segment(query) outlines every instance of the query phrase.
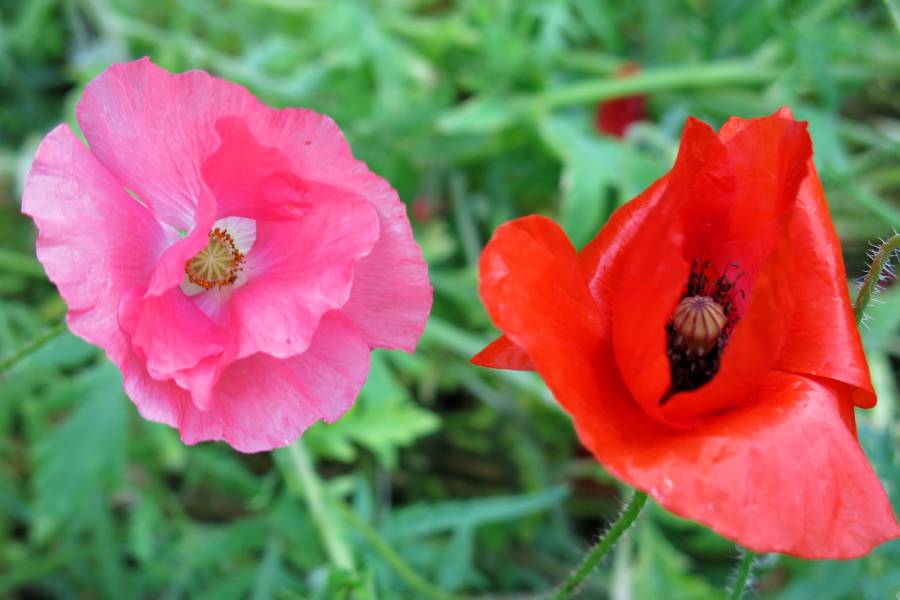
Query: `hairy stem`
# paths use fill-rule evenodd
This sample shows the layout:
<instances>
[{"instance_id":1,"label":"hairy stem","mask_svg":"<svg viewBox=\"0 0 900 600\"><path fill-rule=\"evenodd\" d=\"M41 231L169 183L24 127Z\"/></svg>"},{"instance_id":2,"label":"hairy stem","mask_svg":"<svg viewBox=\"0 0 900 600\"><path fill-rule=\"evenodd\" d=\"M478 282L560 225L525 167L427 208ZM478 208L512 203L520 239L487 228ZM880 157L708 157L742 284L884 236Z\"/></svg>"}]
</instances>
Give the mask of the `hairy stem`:
<instances>
[{"instance_id":1,"label":"hairy stem","mask_svg":"<svg viewBox=\"0 0 900 600\"><path fill-rule=\"evenodd\" d=\"M871 300L878 283L881 278L882 272L892 256L900 247L900 234L895 234L881 245L876 252L873 258L868 272L853 307L857 323L858 324L863 320L864 312Z\"/></svg>"},{"instance_id":2,"label":"hairy stem","mask_svg":"<svg viewBox=\"0 0 900 600\"><path fill-rule=\"evenodd\" d=\"M581 585L586 578L609 552L618 540L633 523L646 503L648 498L646 492L636 491L621 514L611 527L589 551L578 567L560 587L553 600L564 600L569 598Z\"/></svg>"},{"instance_id":3,"label":"hairy stem","mask_svg":"<svg viewBox=\"0 0 900 600\"><path fill-rule=\"evenodd\" d=\"M729 596L730 600L740 600L743 596L747 588L750 577L751 569L755 555L751 552L745 550L738 566L733 587Z\"/></svg>"}]
</instances>

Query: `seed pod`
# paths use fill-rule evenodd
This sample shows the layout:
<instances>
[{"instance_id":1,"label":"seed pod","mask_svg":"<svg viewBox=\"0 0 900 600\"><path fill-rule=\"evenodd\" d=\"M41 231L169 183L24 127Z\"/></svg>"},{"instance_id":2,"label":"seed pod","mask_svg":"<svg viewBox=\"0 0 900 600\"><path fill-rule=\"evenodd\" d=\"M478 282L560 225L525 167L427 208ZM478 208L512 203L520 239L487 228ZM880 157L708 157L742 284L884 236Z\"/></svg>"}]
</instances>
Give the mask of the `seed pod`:
<instances>
[{"instance_id":1,"label":"seed pod","mask_svg":"<svg viewBox=\"0 0 900 600\"><path fill-rule=\"evenodd\" d=\"M682 339L684 347L689 351L700 356L704 355L714 347L718 338L726 324L726 318L722 307L711 298L707 296L691 296L681 300L675 309L672 324Z\"/></svg>"}]
</instances>

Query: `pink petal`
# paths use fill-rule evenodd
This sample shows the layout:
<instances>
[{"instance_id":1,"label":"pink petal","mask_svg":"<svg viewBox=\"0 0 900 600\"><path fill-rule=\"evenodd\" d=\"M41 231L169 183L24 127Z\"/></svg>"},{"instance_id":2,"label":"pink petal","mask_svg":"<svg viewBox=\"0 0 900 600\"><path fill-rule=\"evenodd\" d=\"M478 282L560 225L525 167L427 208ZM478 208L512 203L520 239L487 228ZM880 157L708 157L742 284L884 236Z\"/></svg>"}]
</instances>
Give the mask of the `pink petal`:
<instances>
[{"instance_id":1,"label":"pink petal","mask_svg":"<svg viewBox=\"0 0 900 600\"><path fill-rule=\"evenodd\" d=\"M337 125L328 117L304 109L286 109L278 111L257 111L247 117L251 130L261 144L282 149L290 158L294 174L308 186L319 184L342 189L366 199L377 209L380 226L380 236L371 253L357 263L352 294L343 311L359 327L372 347L397 348L412 351L424 328L432 304L432 292L421 250L414 241L404 205L397 194L385 180L370 172L364 163L356 160Z\"/></svg>"},{"instance_id":2,"label":"pink petal","mask_svg":"<svg viewBox=\"0 0 900 600\"><path fill-rule=\"evenodd\" d=\"M219 217L237 216L254 219L292 219L300 216L313 199L303 187L303 183L292 173L289 159L282 151L260 145L249 130L245 121L238 117L224 117L215 122L215 130L221 142L218 148L202 165L203 178L217 200Z\"/></svg>"},{"instance_id":3,"label":"pink petal","mask_svg":"<svg viewBox=\"0 0 900 600\"><path fill-rule=\"evenodd\" d=\"M370 346L413 351L424 329L432 304L432 291L425 262L421 250L413 238L405 207L393 189L382 179L367 171L360 179L368 179L362 192L377 209L380 221L381 234L370 255L360 260L356 268L351 295L343 311L362 331Z\"/></svg>"},{"instance_id":4,"label":"pink petal","mask_svg":"<svg viewBox=\"0 0 900 600\"><path fill-rule=\"evenodd\" d=\"M173 75L145 60L113 66L89 86L78 108L79 121L95 153L168 224L188 230L197 217L197 200L203 196L204 183L197 169L187 165L202 165L219 150L221 155L205 166L210 179L225 175L230 188L243 190L251 182L262 182L247 192L275 211L288 210L278 218L292 216L292 209L337 192L365 197L377 210L382 233L370 256L360 261L347 314L365 334L370 345L412 350L430 311L432 293L420 250L413 239L403 204L387 183L355 160L341 132L329 117L304 109L274 110L258 102L244 88L197 71ZM218 216L247 213L247 194L224 195ZM243 162L257 175L235 179L235 165ZM291 173L282 174L278 151L289 158ZM232 154L243 145L255 151ZM157 293L166 286L154 283L151 293ZM272 171L261 179L257 174Z\"/></svg>"},{"instance_id":5,"label":"pink petal","mask_svg":"<svg viewBox=\"0 0 900 600\"><path fill-rule=\"evenodd\" d=\"M155 268L148 284L147 295L152 296L158 296L181 283L184 279L185 263L203 249L209 242L209 233L215 220L216 208L216 203L209 191L204 189L199 198L194 222L187 236L178 240L166 249Z\"/></svg>"},{"instance_id":6,"label":"pink petal","mask_svg":"<svg viewBox=\"0 0 900 600\"><path fill-rule=\"evenodd\" d=\"M367 376L369 365L369 348L351 322L333 311L323 318L309 347L303 354L284 359L258 354L239 360L227 368L217 386L213 402L206 412L198 410L191 404L183 401L180 428L183 441L189 444L207 440L222 439L241 452L265 451L288 445L299 437L310 425L319 420L334 422L352 405Z\"/></svg>"},{"instance_id":7,"label":"pink petal","mask_svg":"<svg viewBox=\"0 0 900 600\"><path fill-rule=\"evenodd\" d=\"M177 371L193 367L206 357L219 355L224 351L228 341L227 331L215 323L204 313L177 286L158 296L149 296L142 298L136 295L126 295L120 308L120 324L132 336L131 341L136 353L144 359L149 372L158 379L167 379Z\"/></svg>"},{"instance_id":8,"label":"pink petal","mask_svg":"<svg viewBox=\"0 0 900 600\"><path fill-rule=\"evenodd\" d=\"M215 133L215 124L222 117L241 114L260 105L242 86L214 78L201 70L174 75L144 59L111 66L88 85L77 107L77 117L82 130L93 151L118 179L152 209L159 219L178 229L189 230L195 221L196 204L205 189L199 167L219 146L220 140Z\"/></svg>"},{"instance_id":9,"label":"pink petal","mask_svg":"<svg viewBox=\"0 0 900 600\"><path fill-rule=\"evenodd\" d=\"M189 393L171 381L160 381L150 376L140 359L132 353L123 366L125 390L144 418L178 428L185 443L192 444L204 441L223 440L239 451L246 452L266 451L292 443L311 425L319 420L334 422L352 405L366 379L369 367L369 350L355 326L333 311L324 317L308 350L300 355L285 359L279 359L260 354L240 360L229 367L215 390L214 400L205 411L197 408Z\"/></svg>"},{"instance_id":10,"label":"pink petal","mask_svg":"<svg viewBox=\"0 0 900 600\"><path fill-rule=\"evenodd\" d=\"M233 292L229 301L230 328L238 334L236 358L243 358L258 351L282 358L301 353L307 348L323 314L330 310L340 308L347 302L354 279L354 267L359 259L369 253L379 234L377 215L367 202L342 196L335 198L319 198L302 218L294 221L258 221L257 236L252 252L246 258L247 283Z\"/></svg>"},{"instance_id":11,"label":"pink petal","mask_svg":"<svg viewBox=\"0 0 900 600\"><path fill-rule=\"evenodd\" d=\"M37 256L68 305L68 324L74 333L106 350L111 360L121 367L128 355L128 341L119 326L117 317L120 298L131 288L145 286L157 261L170 240L148 210L125 192L121 185L64 124L48 134L38 150L25 186L22 211L33 218L39 230Z\"/></svg>"},{"instance_id":12,"label":"pink petal","mask_svg":"<svg viewBox=\"0 0 900 600\"><path fill-rule=\"evenodd\" d=\"M190 400L194 407L202 411L208 410L215 400L215 387L219 381L223 370L233 360L229 353L206 356L196 364L188 368L173 373L172 378L178 386L189 392Z\"/></svg>"},{"instance_id":13,"label":"pink petal","mask_svg":"<svg viewBox=\"0 0 900 600\"><path fill-rule=\"evenodd\" d=\"M162 381L152 378L147 371L144 361L132 351L127 356L125 362L121 365L125 392L135 405L141 416L148 420L161 423L178 428L183 408L192 406L189 393L177 385L171 380Z\"/></svg>"}]
</instances>

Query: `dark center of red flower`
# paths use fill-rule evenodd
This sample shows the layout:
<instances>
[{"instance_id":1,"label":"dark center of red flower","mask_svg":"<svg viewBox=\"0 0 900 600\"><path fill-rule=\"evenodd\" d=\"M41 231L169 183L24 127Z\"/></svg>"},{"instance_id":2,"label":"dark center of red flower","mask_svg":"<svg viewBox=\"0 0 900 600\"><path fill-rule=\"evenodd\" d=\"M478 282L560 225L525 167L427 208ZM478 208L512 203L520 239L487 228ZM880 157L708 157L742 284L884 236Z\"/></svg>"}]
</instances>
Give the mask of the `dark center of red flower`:
<instances>
[{"instance_id":1,"label":"dark center of red flower","mask_svg":"<svg viewBox=\"0 0 900 600\"><path fill-rule=\"evenodd\" d=\"M217 227L209 233L209 242L207 246L185 264L185 272L190 281L206 289L231 285L238 279L238 273L243 269L244 256L238 249L232 236L226 231Z\"/></svg>"},{"instance_id":2,"label":"dark center of red flower","mask_svg":"<svg viewBox=\"0 0 900 600\"><path fill-rule=\"evenodd\" d=\"M711 262L695 259L682 297L666 327L671 378L671 390L663 399L661 404L677 392L694 390L709 382L719 370L722 354L730 336L739 318L735 304L735 296L744 293L736 289L735 284L742 274L737 271L738 263L732 263L715 279L710 274Z\"/></svg>"}]
</instances>

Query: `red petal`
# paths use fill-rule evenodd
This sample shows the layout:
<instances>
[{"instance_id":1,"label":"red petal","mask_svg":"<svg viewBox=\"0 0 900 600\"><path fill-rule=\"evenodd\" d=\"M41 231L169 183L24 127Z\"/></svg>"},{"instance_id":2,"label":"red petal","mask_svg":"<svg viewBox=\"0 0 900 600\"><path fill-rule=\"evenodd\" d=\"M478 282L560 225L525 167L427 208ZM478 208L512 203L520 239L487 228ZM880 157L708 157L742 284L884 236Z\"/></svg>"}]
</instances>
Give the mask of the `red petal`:
<instances>
[{"instance_id":1,"label":"red petal","mask_svg":"<svg viewBox=\"0 0 900 600\"><path fill-rule=\"evenodd\" d=\"M613 268L611 305L613 343L616 365L631 395L647 414L663 419L659 404L669 390L670 376L665 327L682 293L695 251L686 246L686 240L692 239L685 220L681 218L681 209L689 201L694 210L706 208L709 215L723 213L721 206L727 204L732 184L728 170L725 149L709 126L690 118L686 125L677 161L669 176L667 185L655 208L647 214L642 224ZM707 221L691 223L692 227L703 228Z\"/></svg>"},{"instance_id":2,"label":"red petal","mask_svg":"<svg viewBox=\"0 0 900 600\"><path fill-rule=\"evenodd\" d=\"M588 289L588 280L581 269L574 249L558 225L544 217L530 216L507 223L498 228L480 258L480 295L495 325L505 333L512 343L525 349L538 369L547 358L540 350L544 345L553 346L569 355L590 357L591 362L602 355L608 334L604 319ZM559 394L560 402L569 409L575 408L564 394Z\"/></svg>"},{"instance_id":3,"label":"red petal","mask_svg":"<svg viewBox=\"0 0 900 600\"><path fill-rule=\"evenodd\" d=\"M900 531L884 490L856 440L852 425L845 417L853 408L845 389L791 374L771 372L755 393L752 403L707 422L702 428L686 431L654 431L651 424L637 422L635 414L613 400L609 386L581 391L605 399L590 416L574 415L583 442L612 473L650 494L668 510L708 526L724 536L756 552L781 552L807 558L854 558L864 555L875 545L900 536ZM542 373L549 381L553 375Z\"/></svg>"},{"instance_id":4,"label":"red petal","mask_svg":"<svg viewBox=\"0 0 900 600\"><path fill-rule=\"evenodd\" d=\"M874 406L876 401L863 348L847 291L845 269L839 240L832 224L822 188L813 164L809 163L809 173L800 190L789 233L792 248L791 261L788 265L795 305L786 342L777 362L777 367L784 370L828 378L853 386L853 400L856 405L866 408Z\"/></svg>"},{"instance_id":5,"label":"red petal","mask_svg":"<svg viewBox=\"0 0 900 600\"><path fill-rule=\"evenodd\" d=\"M630 392L647 412L667 422L687 424L701 416L716 413L745 401L749 390L772 368L786 336L792 305L792 281L782 266L789 263L794 247L786 236L787 223L812 151L805 124L777 116L747 121L731 121L719 139L707 128L693 121L686 126L681 148L666 194L640 231L622 261L622 275L615 280L617 294L613 306L614 338L617 363ZM688 266L693 259L711 260L713 272L721 273L729 263L738 262L744 275L739 282L748 298L742 317L725 351L718 376L697 391L672 396L661 410L658 403L667 395L670 378L664 327L686 282Z\"/></svg>"},{"instance_id":6,"label":"red petal","mask_svg":"<svg viewBox=\"0 0 900 600\"><path fill-rule=\"evenodd\" d=\"M667 180L667 176L658 180L638 196L616 210L594 239L586 245L578 255L578 261L589 279L591 292L602 311L606 311L613 290L609 287L611 272L610 266L624 246L631 240L651 208L655 206L664 191ZM503 336L501 336L470 360L473 364L490 368L516 370L534 370L533 364L525 352Z\"/></svg>"},{"instance_id":7,"label":"red petal","mask_svg":"<svg viewBox=\"0 0 900 600\"><path fill-rule=\"evenodd\" d=\"M471 362L476 365L490 368L512 370L533 371L534 367L528 355L505 336L500 336L472 358Z\"/></svg>"},{"instance_id":8,"label":"red petal","mask_svg":"<svg viewBox=\"0 0 900 600\"><path fill-rule=\"evenodd\" d=\"M591 291L602 310L607 310L615 291L612 287L613 264L623 250L631 241L653 209L657 206L667 187L669 174L656 181L642 193L615 211L593 240L584 247L579 254L579 262L583 270L589 274Z\"/></svg>"},{"instance_id":9,"label":"red petal","mask_svg":"<svg viewBox=\"0 0 900 600\"><path fill-rule=\"evenodd\" d=\"M805 177L812 150L805 124L777 116L742 121L731 120L724 135L720 132L736 182L731 203L709 250L720 264L734 260L739 262L747 297L742 316L725 350L719 372L711 382L699 389L672 397L663 410L665 417L672 422L685 421L706 414L713 414L747 401L747 393L773 366L787 338L791 316L796 302L796 279L785 269L796 257L797 245L787 232L797 207L799 186Z\"/></svg>"},{"instance_id":10,"label":"red petal","mask_svg":"<svg viewBox=\"0 0 900 600\"><path fill-rule=\"evenodd\" d=\"M486 248L481 261L481 295L495 323L510 339L526 351L560 403L573 415L581 440L613 474L654 496L665 508L705 524L754 551L787 553L810 558L850 558L860 556L877 544L900 534L885 494L854 437L846 389L791 374L770 372L747 406L705 421L702 427L689 430L672 429L650 418L634 404L615 369L608 329L589 293L573 249L558 226L541 217L529 217L501 226Z\"/></svg>"}]
</instances>

